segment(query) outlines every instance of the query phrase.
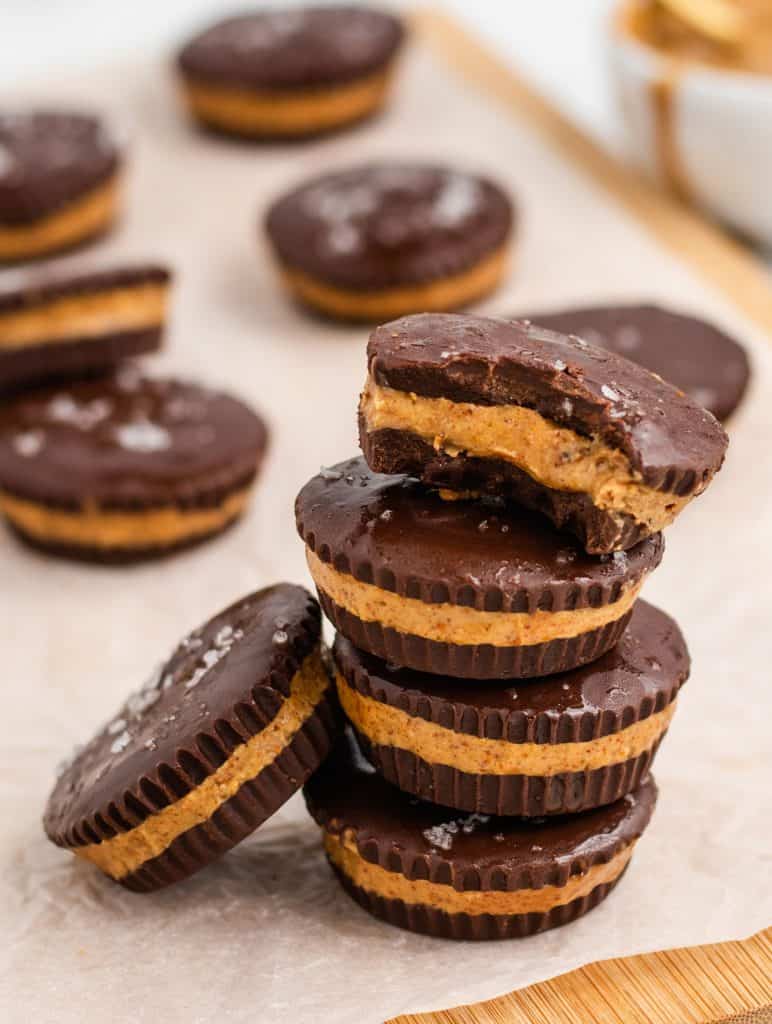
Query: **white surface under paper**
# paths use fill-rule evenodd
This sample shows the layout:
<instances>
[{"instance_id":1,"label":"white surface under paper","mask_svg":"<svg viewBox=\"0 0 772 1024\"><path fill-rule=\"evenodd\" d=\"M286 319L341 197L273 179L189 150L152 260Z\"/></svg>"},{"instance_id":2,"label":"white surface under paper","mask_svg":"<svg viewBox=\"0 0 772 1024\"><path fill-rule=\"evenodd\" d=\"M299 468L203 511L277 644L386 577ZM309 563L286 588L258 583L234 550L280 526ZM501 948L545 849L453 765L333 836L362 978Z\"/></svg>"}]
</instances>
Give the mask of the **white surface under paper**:
<instances>
[{"instance_id":1,"label":"white surface under paper","mask_svg":"<svg viewBox=\"0 0 772 1024\"><path fill-rule=\"evenodd\" d=\"M349 134L307 145L250 147L207 138L191 130L178 111L163 67L132 68L72 80L38 94L51 101L96 104L121 119L133 141L127 210L119 232L93 254L166 258L179 272L168 351L150 364L226 387L254 402L272 423L273 448L248 518L224 538L170 561L125 570L87 567L34 555L0 532L2 689L0 803L0 1020L12 1022L154 1021L373 1024L402 1011L437 1008L497 994L597 958L744 936L769 923L770 772L769 751L772 572L772 348L753 328L503 108L491 106L423 52L413 52L404 66L395 103L385 117ZM518 194L522 217L517 262L504 288L482 308L509 313L579 301L655 298L715 319L748 344L756 369L753 391L733 422L729 460L706 496L693 503L669 532L665 560L645 592L678 618L693 651L693 674L656 765L661 804L622 884L600 908L571 926L523 941L462 945L406 934L370 918L341 892L324 862L315 829L298 796L240 848L184 885L151 897L132 895L45 841L39 821L57 762L91 734L185 632L237 597L274 579L308 580L291 513L294 495L310 474L355 452L355 400L364 375L366 330L320 323L291 306L279 291L257 224L271 198L306 175L373 157L448 160L491 173Z\"/></svg>"}]
</instances>

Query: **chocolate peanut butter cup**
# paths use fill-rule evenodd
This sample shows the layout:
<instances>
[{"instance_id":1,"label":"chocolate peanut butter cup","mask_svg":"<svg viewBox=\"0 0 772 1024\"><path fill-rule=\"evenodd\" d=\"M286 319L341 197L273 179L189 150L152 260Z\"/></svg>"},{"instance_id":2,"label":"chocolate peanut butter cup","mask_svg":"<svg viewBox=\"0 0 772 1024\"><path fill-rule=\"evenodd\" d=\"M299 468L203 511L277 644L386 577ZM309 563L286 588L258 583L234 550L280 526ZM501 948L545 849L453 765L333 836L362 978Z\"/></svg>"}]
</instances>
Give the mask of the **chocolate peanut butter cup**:
<instances>
[{"instance_id":1,"label":"chocolate peanut butter cup","mask_svg":"<svg viewBox=\"0 0 772 1024\"><path fill-rule=\"evenodd\" d=\"M576 336L561 335L529 323L470 316L428 314L403 318L375 329L368 344L368 376L360 404L360 440L367 462L377 472L413 474L430 484L456 492L482 492L514 500L547 515L559 527L572 531L592 554L627 549L667 526L691 500L705 489L722 464L729 439L714 417L681 391L639 365Z\"/></svg>"},{"instance_id":2,"label":"chocolate peanut butter cup","mask_svg":"<svg viewBox=\"0 0 772 1024\"><path fill-rule=\"evenodd\" d=\"M124 359L159 349L165 321L171 275L165 267L148 264L116 267L111 269L33 270L20 272L11 286L5 287L0 282L0 391L39 383L63 376L78 377L108 370Z\"/></svg>"},{"instance_id":3,"label":"chocolate peanut butter cup","mask_svg":"<svg viewBox=\"0 0 772 1024\"><path fill-rule=\"evenodd\" d=\"M722 421L727 420L743 399L750 377L750 367L747 354L739 343L712 324L696 317L684 315L652 304L580 308L544 314L528 314L525 318L542 327L564 334L577 335L589 342L615 352L647 368L680 389Z\"/></svg>"},{"instance_id":4,"label":"chocolate peanut butter cup","mask_svg":"<svg viewBox=\"0 0 772 1024\"><path fill-rule=\"evenodd\" d=\"M103 233L111 224L117 214L121 155L105 124L97 116L67 111L0 112L0 262L32 259L74 246Z\"/></svg>"},{"instance_id":5,"label":"chocolate peanut butter cup","mask_svg":"<svg viewBox=\"0 0 772 1024\"><path fill-rule=\"evenodd\" d=\"M308 562L325 614L354 646L396 665L441 675L488 680L541 676L567 670L594 660L612 647L622 635L645 577L659 564L663 549L661 534L651 536L628 552L600 558L587 555L568 534L561 534L541 517L519 506L493 501L448 501L413 478L375 474L360 457L322 471L305 485L296 501L297 528L306 545Z\"/></svg>"},{"instance_id":6,"label":"chocolate peanut butter cup","mask_svg":"<svg viewBox=\"0 0 772 1024\"><path fill-rule=\"evenodd\" d=\"M637 787L646 775L675 710L677 693L689 674L689 654L679 629L667 615L641 600L636 603L628 629L614 648L588 666L514 686L474 683L394 667L356 649L339 634L333 647L340 702L369 760L390 783L425 800L467 812L534 817L579 812L616 801Z\"/></svg>"},{"instance_id":7,"label":"chocolate peanut butter cup","mask_svg":"<svg viewBox=\"0 0 772 1024\"><path fill-rule=\"evenodd\" d=\"M281 198L269 209L266 226L288 290L304 303L332 317L348 320L378 321L420 310L452 310L466 305L492 290L504 274L514 219L512 203L502 189L486 178L442 166L385 163L368 165L315 178Z\"/></svg>"},{"instance_id":8,"label":"chocolate peanut butter cup","mask_svg":"<svg viewBox=\"0 0 772 1024\"><path fill-rule=\"evenodd\" d=\"M337 703L320 644L319 606L302 587L279 584L243 598L185 638L169 659L63 770L48 801L43 823L49 839L93 864L111 878L137 893L155 890L188 877L230 850L275 812L296 791L326 757L340 725Z\"/></svg>"},{"instance_id":9,"label":"chocolate peanut butter cup","mask_svg":"<svg viewBox=\"0 0 772 1024\"><path fill-rule=\"evenodd\" d=\"M656 801L656 786L649 775L636 790L612 804L579 814L536 821L459 812L411 798L381 778L361 756L352 736L346 735L323 767L305 786L304 792L310 812L323 831L325 850L332 867L345 889L365 910L393 925L438 937L458 939L497 939L522 937L570 922L602 902L628 865L634 846L648 824Z\"/></svg>"},{"instance_id":10,"label":"chocolate peanut butter cup","mask_svg":"<svg viewBox=\"0 0 772 1024\"><path fill-rule=\"evenodd\" d=\"M128 365L111 376L28 392L0 406L0 511L18 534L28 541L53 553L109 561L158 556L217 534L235 521L244 512L267 442L267 430L261 418L238 399L194 384L171 380L150 380Z\"/></svg>"},{"instance_id":11,"label":"chocolate peanut butter cup","mask_svg":"<svg viewBox=\"0 0 772 1024\"><path fill-rule=\"evenodd\" d=\"M394 63L405 33L401 20L381 10L349 6L265 10L228 18L209 27L186 43L177 59L184 97L191 114L204 126L233 135L250 138L306 137L341 128L371 115L385 103L389 91Z\"/></svg>"}]
</instances>

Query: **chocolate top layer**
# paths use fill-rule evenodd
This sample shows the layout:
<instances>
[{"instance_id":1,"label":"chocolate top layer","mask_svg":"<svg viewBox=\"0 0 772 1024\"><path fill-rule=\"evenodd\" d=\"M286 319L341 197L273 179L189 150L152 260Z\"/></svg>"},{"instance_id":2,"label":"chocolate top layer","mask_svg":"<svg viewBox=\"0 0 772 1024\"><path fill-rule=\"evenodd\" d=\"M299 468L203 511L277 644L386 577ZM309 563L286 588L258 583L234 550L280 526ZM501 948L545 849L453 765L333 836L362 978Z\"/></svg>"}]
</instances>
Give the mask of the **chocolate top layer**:
<instances>
[{"instance_id":1,"label":"chocolate top layer","mask_svg":"<svg viewBox=\"0 0 772 1024\"><path fill-rule=\"evenodd\" d=\"M527 322L460 315L418 314L377 327L368 341L368 370L378 384L431 397L489 405L520 405L532 408L554 422L588 436L599 436L610 446L624 452L647 485L668 492L686 494L698 487L721 467L729 439L715 418L681 391L634 362L576 336L555 333Z\"/></svg>"},{"instance_id":2,"label":"chocolate top layer","mask_svg":"<svg viewBox=\"0 0 772 1024\"><path fill-rule=\"evenodd\" d=\"M309 548L324 562L331 563L336 570L400 595L432 603L450 603L487 611L534 612L538 610L556 611L608 604L617 600L623 586L634 583L659 564L663 550L662 534L652 536L628 551L599 557L586 554L575 539L556 531L541 517L518 506L489 501L445 501L435 492L409 477L375 474L360 456L324 470L305 485L295 502L298 531Z\"/></svg>"},{"instance_id":3,"label":"chocolate top layer","mask_svg":"<svg viewBox=\"0 0 772 1024\"><path fill-rule=\"evenodd\" d=\"M0 407L0 487L25 499L76 508L89 501L121 509L159 505L216 502L229 490L247 483L254 474L267 444L267 430L262 420L239 400L194 384L141 377L133 367L126 367L113 376L30 392Z\"/></svg>"},{"instance_id":4,"label":"chocolate top layer","mask_svg":"<svg viewBox=\"0 0 772 1024\"><path fill-rule=\"evenodd\" d=\"M0 224L11 225L25 223L50 214L102 183L117 170L121 154L102 121L96 117L77 113L40 111L28 113L0 113Z\"/></svg>"},{"instance_id":5,"label":"chocolate top layer","mask_svg":"<svg viewBox=\"0 0 772 1024\"><path fill-rule=\"evenodd\" d=\"M487 179L440 166L397 164L373 164L319 177L280 198L268 211L266 227L282 264L336 286L361 290L378 290L401 285L412 285L462 272L501 246L511 233L514 215L511 202L499 187Z\"/></svg>"},{"instance_id":6,"label":"chocolate top layer","mask_svg":"<svg viewBox=\"0 0 772 1024\"><path fill-rule=\"evenodd\" d=\"M379 777L364 759L349 732L326 763L306 785L304 792L312 817L326 830L336 835L350 833L362 858L412 879L427 879L463 890L536 888L551 884L564 884L569 875L583 872L596 863L605 862L642 834L650 819L656 800L656 787L650 776L635 792L604 808L544 821L466 814L411 798Z\"/></svg>"},{"instance_id":7,"label":"chocolate top layer","mask_svg":"<svg viewBox=\"0 0 772 1024\"><path fill-rule=\"evenodd\" d=\"M217 84L260 89L298 89L344 83L378 71L394 57L404 35L402 23L394 16L378 10L343 6L339 7L311 7L288 10L266 10L227 19L213 25L192 39L179 53L178 64L184 74Z\"/></svg>"},{"instance_id":8,"label":"chocolate top layer","mask_svg":"<svg viewBox=\"0 0 772 1024\"><path fill-rule=\"evenodd\" d=\"M172 276L168 268L155 264L142 264L104 268L81 266L68 268L55 265L49 267L8 271L0 282L0 314L13 313L61 298L149 284L168 284Z\"/></svg>"},{"instance_id":9,"label":"chocolate top layer","mask_svg":"<svg viewBox=\"0 0 772 1024\"><path fill-rule=\"evenodd\" d=\"M639 599L624 637L614 648L593 663L554 676L503 686L500 680L470 684L464 681L390 666L357 648L339 634L333 650L337 667L349 685L366 696L456 732L491 739L505 739L515 743L563 743L584 742L616 732L667 707L689 675L690 661L685 641L676 623L668 615Z\"/></svg>"},{"instance_id":10,"label":"chocolate top layer","mask_svg":"<svg viewBox=\"0 0 772 1024\"><path fill-rule=\"evenodd\" d=\"M621 306L580 308L544 314L528 314L527 319L545 328L564 334L573 334L634 361L667 380L722 420L726 419L741 401L749 380L750 368L747 353L736 341L708 322L653 305L626 305Z\"/></svg>"},{"instance_id":11,"label":"chocolate top layer","mask_svg":"<svg viewBox=\"0 0 772 1024\"><path fill-rule=\"evenodd\" d=\"M50 797L44 817L45 831L55 841L82 845L129 829L149 815L174 801L215 771L234 748L262 730L276 715L289 692L292 677L320 639L320 612L316 602L302 586L280 584L251 594L226 609L186 637L139 691L132 695L105 727L65 766Z\"/></svg>"}]
</instances>

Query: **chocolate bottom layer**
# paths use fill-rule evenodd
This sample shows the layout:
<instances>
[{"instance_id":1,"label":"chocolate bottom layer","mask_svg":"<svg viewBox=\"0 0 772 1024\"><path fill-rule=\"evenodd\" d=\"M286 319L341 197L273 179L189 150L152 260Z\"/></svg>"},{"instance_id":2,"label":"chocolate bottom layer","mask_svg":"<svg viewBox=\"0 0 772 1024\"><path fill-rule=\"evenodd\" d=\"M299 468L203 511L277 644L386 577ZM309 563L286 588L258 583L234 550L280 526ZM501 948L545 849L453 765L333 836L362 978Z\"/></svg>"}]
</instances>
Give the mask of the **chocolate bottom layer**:
<instances>
[{"instance_id":1,"label":"chocolate bottom layer","mask_svg":"<svg viewBox=\"0 0 772 1024\"><path fill-rule=\"evenodd\" d=\"M356 730L357 739L366 756L387 781L408 793L433 803L463 811L502 816L539 817L581 812L612 803L636 789L647 774L664 735L648 750L621 763L581 772L567 772L547 776L473 774L458 770L448 765L430 764L408 750L372 744L365 735Z\"/></svg>"},{"instance_id":2,"label":"chocolate bottom layer","mask_svg":"<svg viewBox=\"0 0 772 1024\"><path fill-rule=\"evenodd\" d=\"M162 854L146 862L137 870L119 880L119 884L137 893L150 892L183 880L217 859L240 842L273 815L305 782L326 758L340 729L340 721L333 687L294 736L291 742L272 763L251 780L243 784L236 794L219 807L210 819L180 835Z\"/></svg>"},{"instance_id":3,"label":"chocolate bottom layer","mask_svg":"<svg viewBox=\"0 0 772 1024\"><path fill-rule=\"evenodd\" d=\"M319 599L325 614L335 627L356 647L392 664L427 672L469 679L512 679L545 676L569 670L591 662L612 648L621 637L629 621L632 610L601 627L579 635L521 647L503 647L486 644L468 645L450 644L396 631L377 622L365 622L333 601L328 594L317 587Z\"/></svg>"},{"instance_id":4,"label":"chocolate bottom layer","mask_svg":"<svg viewBox=\"0 0 772 1024\"><path fill-rule=\"evenodd\" d=\"M511 463L503 460L472 457L462 452L454 456L435 450L432 445L415 435L400 430L386 429L368 432L360 416L360 444L368 464L374 471L389 474L404 473L419 478L429 485L459 492L472 491L513 500L546 516L560 529L566 529L579 539L590 554L602 554L631 548L651 533L648 529L626 513L603 510L594 505L588 494L553 490L539 482Z\"/></svg>"},{"instance_id":5,"label":"chocolate bottom layer","mask_svg":"<svg viewBox=\"0 0 772 1024\"><path fill-rule=\"evenodd\" d=\"M439 938L480 941L525 937L572 922L598 905L611 891L627 870L627 865L617 878L608 883L599 884L589 894L562 905L556 906L547 912L509 915L450 913L426 905L408 904L401 900L384 898L355 884L332 863L332 868L345 891L368 913L397 927Z\"/></svg>"},{"instance_id":6,"label":"chocolate bottom layer","mask_svg":"<svg viewBox=\"0 0 772 1024\"><path fill-rule=\"evenodd\" d=\"M161 325L141 330L111 333L92 339L76 338L48 343L44 341L34 345L5 349L0 344L0 391L11 391L34 384L42 384L64 378L71 380L108 371L123 360L155 351L160 347Z\"/></svg>"}]
</instances>

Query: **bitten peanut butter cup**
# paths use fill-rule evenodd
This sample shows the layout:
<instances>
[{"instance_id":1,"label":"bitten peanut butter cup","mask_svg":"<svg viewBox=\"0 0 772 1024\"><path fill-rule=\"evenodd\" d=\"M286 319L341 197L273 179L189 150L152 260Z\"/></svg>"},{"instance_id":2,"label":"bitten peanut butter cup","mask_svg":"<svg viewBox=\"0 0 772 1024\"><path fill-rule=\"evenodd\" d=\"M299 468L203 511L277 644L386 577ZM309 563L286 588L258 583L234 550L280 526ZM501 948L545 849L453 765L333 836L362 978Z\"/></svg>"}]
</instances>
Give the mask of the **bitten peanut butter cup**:
<instances>
[{"instance_id":1,"label":"bitten peanut butter cup","mask_svg":"<svg viewBox=\"0 0 772 1024\"><path fill-rule=\"evenodd\" d=\"M320 643L319 606L303 588L280 583L240 600L188 636L143 688L129 698L113 719L64 767L48 802L43 823L50 840L92 863L112 879L137 892L152 891L188 877L224 854L270 817L296 791L325 758L340 726L337 702Z\"/></svg>"},{"instance_id":2,"label":"bitten peanut butter cup","mask_svg":"<svg viewBox=\"0 0 772 1024\"><path fill-rule=\"evenodd\" d=\"M305 304L335 318L376 322L420 310L449 310L461 308L496 287L505 270L514 217L513 205L502 189L488 179L442 166L399 164L373 164L316 178L282 197L269 209L266 226L288 290Z\"/></svg>"},{"instance_id":3,"label":"bitten peanut butter cup","mask_svg":"<svg viewBox=\"0 0 772 1024\"><path fill-rule=\"evenodd\" d=\"M588 666L516 686L469 684L455 679L395 668L355 648L339 634L334 651L339 699L369 760L390 783L424 800L469 812L532 817L579 812L616 801L636 788L645 777L675 711L677 693L689 674L689 655L679 628L666 614L638 600L627 630L614 648Z\"/></svg>"},{"instance_id":4,"label":"bitten peanut butter cup","mask_svg":"<svg viewBox=\"0 0 772 1024\"><path fill-rule=\"evenodd\" d=\"M150 380L131 367L124 367L112 376L28 392L0 407L0 511L18 534L31 543L56 554L110 561L158 556L216 534L235 522L245 509L267 442L267 429L257 414L233 397L196 385L173 380Z\"/></svg>"},{"instance_id":5,"label":"bitten peanut butter cup","mask_svg":"<svg viewBox=\"0 0 772 1024\"><path fill-rule=\"evenodd\" d=\"M523 317L542 327L564 334L577 335L587 341L615 352L647 368L680 389L722 421L727 420L742 401L750 378L750 367L747 354L739 343L712 324L696 317L683 315L654 305L625 305L618 306L581 308L543 314L539 313Z\"/></svg>"},{"instance_id":6,"label":"bitten peanut butter cup","mask_svg":"<svg viewBox=\"0 0 772 1024\"><path fill-rule=\"evenodd\" d=\"M368 376L360 404L360 439L367 461L375 471L418 475L424 482L456 492L481 492L512 499L547 515L558 527L572 531L592 554L627 549L670 524L685 506L706 488L723 463L728 438L715 417L682 392L639 365L576 336L561 335L529 323L468 316L417 315L375 329L368 344Z\"/></svg>"},{"instance_id":7,"label":"bitten peanut butter cup","mask_svg":"<svg viewBox=\"0 0 772 1024\"><path fill-rule=\"evenodd\" d=\"M115 219L118 207L121 154L104 123L98 117L67 111L0 112L0 262L32 259L74 246L103 233Z\"/></svg>"},{"instance_id":8,"label":"bitten peanut butter cup","mask_svg":"<svg viewBox=\"0 0 772 1024\"><path fill-rule=\"evenodd\" d=\"M165 322L171 274L165 267L148 264L117 267L109 269L27 270L12 272L16 279L6 287L0 284L0 390L16 389L66 376L73 378L108 370L124 359L159 349Z\"/></svg>"},{"instance_id":9,"label":"bitten peanut butter cup","mask_svg":"<svg viewBox=\"0 0 772 1024\"><path fill-rule=\"evenodd\" d=\"M322 471L305 485L296 501L297 527L306 545L308 562L325 614L353 645L395 665L458 678L505 679L549 675L590 662L611 648L621 637L646 576L659 564L663 549L661 534L652 535L628 552L600 558L587 555L568 534L559 534L545 519L520 507L495 501L449 501L410 477L375 474L360 457Z\"/></svg>"},{"instance_id":10,"label":"bitten peanut butter cup","mask_svg":"<svg viewBox=\"0 0 772 1024\"><path fill-rule=\"evenodd\" d=\"M235 16L210 26L187 43L177 58L184 98L192 115L206 127L233 135L250 138L275 137L302 138L341 128L371 115L386 102L394 65L404 34L403 24L393 15L370 8L338 6L268 10Z\"/></svg>"},{"instance_id":11,"label":"bitten peanut butter cup","mask_svg":"<svg viewBox=\"0 0 772 1024\"><path fill-rule=\"evenodd\" d=\"M361 755L352 736L346 735L321 770L306 784L304 792L310 812L323 831L325 849L332 868L349 894L367 911L393 925L438 937L458 939L501 939L525 936L573 921L600 903L620 878L628 864L635 845L648 824L656 801L656 786L649 775L636 790L612 804L583 813L535 821L477 814L462 815L457 811L410 798L380 777Z\"/></svg>"}]
</instances>

